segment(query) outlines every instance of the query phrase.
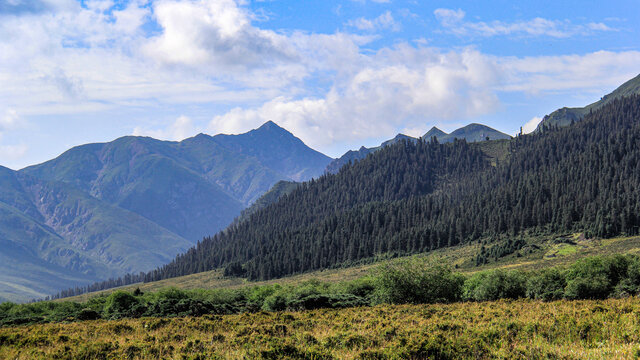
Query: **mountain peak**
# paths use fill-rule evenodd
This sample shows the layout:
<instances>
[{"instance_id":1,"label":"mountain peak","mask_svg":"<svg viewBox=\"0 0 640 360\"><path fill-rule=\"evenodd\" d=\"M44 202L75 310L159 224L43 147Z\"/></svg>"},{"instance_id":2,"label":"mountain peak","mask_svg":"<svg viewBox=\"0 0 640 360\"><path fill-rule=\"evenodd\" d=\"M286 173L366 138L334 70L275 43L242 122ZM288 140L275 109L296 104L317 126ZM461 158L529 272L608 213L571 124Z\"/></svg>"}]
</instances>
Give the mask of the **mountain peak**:
<instances>
[{"instance_id":1,"label":"mountain peak","mask_svg":"<svg viewBox=\"0 0 640 360\"><path fill-rule=\"evenodd\" d=\"M423 137L424 139L429 140L433 137L440 138L447 136L447 133L446 133L435 126L433 126Z\"/></svg>"},{"instance_id":2,"label":"mountain peak","mask_svg":"<svg viewBox=\"0 0 640 360\"><path fill-rule=\"evenodd\" d=\"M270 120L266 122L258 128L255 130L259 130L278 131L283 131L288 133L289 131L276 124L276 123Z\"/></svg>"}]
</instances>

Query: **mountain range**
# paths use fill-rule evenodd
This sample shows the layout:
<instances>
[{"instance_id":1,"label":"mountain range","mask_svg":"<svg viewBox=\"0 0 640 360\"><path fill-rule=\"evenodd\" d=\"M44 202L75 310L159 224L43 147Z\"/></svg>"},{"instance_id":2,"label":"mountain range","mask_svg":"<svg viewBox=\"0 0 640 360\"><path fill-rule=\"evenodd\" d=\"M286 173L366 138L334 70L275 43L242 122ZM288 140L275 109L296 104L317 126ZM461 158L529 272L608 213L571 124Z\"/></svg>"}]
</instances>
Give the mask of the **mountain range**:
<instances>
[{"instance_id":1,"label":"mountain range","mask_svg":"<svg viewBox=\"0 0 640 360\"><path fill-rule=\"evenodd\" d=\"M448 134L434 126L420 138L428 140L434 137L441 143L446 143L454 141L454 139L466 140L468 142L477 142L491 140L510 139L510 136L484 125L473 123L456 130ZM332 161L326 168L327 173L335 174L345 165L351 162L364 159L370 154L380 149L403 140L411 141L415 142L419 139L402 134L398 134L392 139L383 142L380 146L368 148L364 146L357 150L350 150L340 157Z\"/></svg>"},{"instance_id":2,"label":"mountain range","mask_svg":"<svg viewBox=\"0 0 640 360\"><path fill-rule=\"evenodd\" d=\"M337 174L329 174L314 181L304 182L276 201L256 211L231 228L207 238L166 265L137 277L130 282L150 282L224 267L226 275L266 280L315 270L348 266L391 257L422 253L463 244L476 243L478 251L473 256L476 264L485 264L529 246L527 239L540 237L551 238L578 233L591 240L640 235L640 161L640 148L637 140L640 136L640 95L615 99L574 125L518 136L514 139L470 143L463 141L440 143L436 139L398 142L374 152L363 160L345 165ZM493 164L490 153L498 149L502 160ZM91 286L96 290L108 288L109 282Z\"/></svg>"},{"instance_id":3,"label":"mountain range","mask_svg":"<svg viewBox=\"0 0 640 360\"><path fill-rule=\"evenodd\" d=\"M63 288L129 273L146 271L165 263L206 236L218 232L232 222L240 213L279 181L304 181L320 175L332 159L306 146L302 141L271 121L259 128L240 135L200 135L178 142L162 141L146 137L127 136L108 143L87 144L70 149L55 159L17 171L0 167L0 242L4 249L0 257L0 299L20 301L44 296Z\"/></svg>"},{"instance_id":4,"label":"mountain range","mask_svg":"<svg viewBox=\"0 0 640 360\"><path fill-rule=\"evenodd\" d=\"M110 142L76 147L50 161L17 171L0 167L0 245L5 249L0 256L0 300L23 301L96 280L158 268L135 279L154 280L225 266L241 270L246 277L263 279L361 261L366 258L418 252L475 240L489 234L518 233L522 228L578 230L581 223L598 236L629 234L636 221L625 208L615 227L607 227L599 209L613 207L615 203L578 195L577 190L606 184L610 172L597 173L601 182L593 184L579 174L594 172L589 162L603 154L594 150L600 137L618 138L631 136L619 129L638 130L627 114L636 114L638 98L623 101L624 96L638 92L639 76L597 102L579 110L564 110L565 114L582 114L567 123L589 118L585 125L559 132L552 122L562 111L545 118L547 131L515 138L480 124L471 124L448 134L435 127L418 139L400 134L376 147L350 151L334 160L306 146L303 142L271 121L243 135L200 135L178 142L128 136ZM635 149L616 148L616 141L608 140L606 151L622 155L613 161L625 161L625 166L611 165L615 171L634 168L625 153L636 155ZM488 255L512 250L515 243L491 244L486 238ZM567 197L565 202L551 205L549 199L532 194L550 194L559 189L571 194L554 194L552 200ZM562 172L572 163L572 182L563 182ZM551 189L536 179L542 176L555 183ZM635 189L635 179L625 173L629 183L624 189ZM639 195L629 190L625 199L634 199ZM559 147L569 148L565 153L553 150ZM509 202L517 198L523 201L515 205ZM594 125L603 127L594 133Z\"/></svg>"}]
</instances>

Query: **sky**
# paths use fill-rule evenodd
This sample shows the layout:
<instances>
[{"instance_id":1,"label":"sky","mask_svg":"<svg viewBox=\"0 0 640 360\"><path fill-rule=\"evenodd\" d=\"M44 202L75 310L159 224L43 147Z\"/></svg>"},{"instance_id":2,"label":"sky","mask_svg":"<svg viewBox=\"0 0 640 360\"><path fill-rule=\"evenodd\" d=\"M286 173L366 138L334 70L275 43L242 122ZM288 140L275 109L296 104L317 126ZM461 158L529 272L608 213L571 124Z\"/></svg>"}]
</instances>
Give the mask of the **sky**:
<instances>
[{"instance_id":1,"label":"sky","mask_svg":"<svg viewBox=\"0 0 640 360\"><path fill-rule=\"evenodd\" d=\"M539 1L287 0L0 0L0 165L18 169L51 159L73 146L94 142L105 142L130 134L178 141L198 134L243 133L271 120L295 134L308 145L334 158L361 146L373 146L400 133L419 137L434 125L447 132L473 122L482 123L509 134L531 131L544 115L564 106L585 106L640 73L640 13L637 0L617 1Z\"/></svg>"}]
</instances>

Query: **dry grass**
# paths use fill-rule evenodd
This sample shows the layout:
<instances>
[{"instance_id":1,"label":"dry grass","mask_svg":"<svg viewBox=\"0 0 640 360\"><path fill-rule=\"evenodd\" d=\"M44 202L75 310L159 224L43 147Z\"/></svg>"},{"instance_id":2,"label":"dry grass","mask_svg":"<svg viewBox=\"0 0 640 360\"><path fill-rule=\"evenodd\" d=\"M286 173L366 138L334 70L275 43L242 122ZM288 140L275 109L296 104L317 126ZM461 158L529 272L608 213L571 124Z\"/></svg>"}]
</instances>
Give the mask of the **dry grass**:
<instances>
[{"instance_id":1,"label":"dry grass","mask_svg":"<svg viewBox=\"0 0 640 360\"><path fill-rule=\"evenodd\" d=\"M441 305L412 305L299 312L265 313L166 319L151 318L110 321L91 321L62 324L50 324L0 329L0 358L5 359L240 359L424 359L618 359L635 358L640 352L640 299L611 299L604 301L563 301L547 303L527 300Z\"/></svg>"}]
</instances>

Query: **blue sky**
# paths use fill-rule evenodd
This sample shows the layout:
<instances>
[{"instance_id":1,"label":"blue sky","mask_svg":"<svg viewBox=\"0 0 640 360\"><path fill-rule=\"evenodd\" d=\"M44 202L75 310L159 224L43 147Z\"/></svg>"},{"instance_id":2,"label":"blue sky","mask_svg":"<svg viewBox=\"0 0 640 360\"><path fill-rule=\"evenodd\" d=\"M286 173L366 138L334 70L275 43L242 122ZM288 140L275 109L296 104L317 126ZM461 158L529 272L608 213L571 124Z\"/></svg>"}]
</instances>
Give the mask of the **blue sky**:
<instances>
[{"instance_id":1,"label":"blue sky","mask_svg":"<svg viewBox=\"0 0 640 360\"><path fill-rule=\"evenodd\" d=\"M212 134L245 132L271 119L317 149L335 158L350 149L378 144L400 132L419 136L435 125L447 132L472 122L480 122L510 134L534 127L541 117L562 106L585 106L640 73L640 13L637 1L484 1L437 1L363 0L329 1L167 0L0 0L0 165L17 169L50 159L73 146L91 142L101 142L132 134L177 141L201 132Z\"/></svg>"}]
</instances>

